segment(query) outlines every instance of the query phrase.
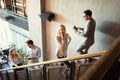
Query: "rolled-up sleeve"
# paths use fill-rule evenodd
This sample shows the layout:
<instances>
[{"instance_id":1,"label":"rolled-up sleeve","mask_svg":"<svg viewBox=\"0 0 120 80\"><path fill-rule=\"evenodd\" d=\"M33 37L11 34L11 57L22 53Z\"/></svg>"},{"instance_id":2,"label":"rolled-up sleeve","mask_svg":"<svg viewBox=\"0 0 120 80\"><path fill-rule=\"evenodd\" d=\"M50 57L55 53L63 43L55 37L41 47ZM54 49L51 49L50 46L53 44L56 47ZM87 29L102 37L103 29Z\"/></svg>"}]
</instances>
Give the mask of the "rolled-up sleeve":
<instances>
[{"instance_id":1,"label":"rolled-up sleeve","mask_svg":"<svg viewBox=\"0 0 120 80\"><path fill-rule=\"evenodd\" d=\"M41 52L40 47L37 52L37 58L40 58L41 56Z\"/></svg>"}]
</instances>

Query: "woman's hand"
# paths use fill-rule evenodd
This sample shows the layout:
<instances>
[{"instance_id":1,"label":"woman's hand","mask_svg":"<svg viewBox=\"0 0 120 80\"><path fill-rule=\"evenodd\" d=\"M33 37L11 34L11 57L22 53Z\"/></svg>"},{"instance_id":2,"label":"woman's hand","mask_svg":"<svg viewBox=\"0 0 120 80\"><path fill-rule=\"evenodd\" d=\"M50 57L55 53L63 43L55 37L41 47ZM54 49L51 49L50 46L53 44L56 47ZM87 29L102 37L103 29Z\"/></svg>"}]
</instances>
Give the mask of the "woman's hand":
<instances>
[{"instance_id":1,"label":"woman's hand","mask_svg":"<svg viewBox=\"0 0 120 80\"><path fill-rule=\"evenodd\" d=\"M15 67L19 67L15 64L14 65Z\"/></svg>"}]
</instances>

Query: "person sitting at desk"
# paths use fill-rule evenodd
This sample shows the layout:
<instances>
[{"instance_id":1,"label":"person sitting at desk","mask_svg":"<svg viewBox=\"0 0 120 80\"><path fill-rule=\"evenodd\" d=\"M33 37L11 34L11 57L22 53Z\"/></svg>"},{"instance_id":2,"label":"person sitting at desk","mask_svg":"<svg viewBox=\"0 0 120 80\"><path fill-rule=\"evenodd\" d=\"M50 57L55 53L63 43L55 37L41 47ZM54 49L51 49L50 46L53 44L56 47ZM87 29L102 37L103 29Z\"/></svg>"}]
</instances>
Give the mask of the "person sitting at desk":
<instances>
[{"instance_id":1,"label":"person sitting at desk","mask_svg":"<svg viewBox=\"0 0 120 80\"><path fill-rule=\"evenodd\" d=\"M11 49L9 54L9 58L12 63L13 63L13 67L22 66L21 60L21 56L17 53L15 49Z\"/></svg>"}]
</instances>

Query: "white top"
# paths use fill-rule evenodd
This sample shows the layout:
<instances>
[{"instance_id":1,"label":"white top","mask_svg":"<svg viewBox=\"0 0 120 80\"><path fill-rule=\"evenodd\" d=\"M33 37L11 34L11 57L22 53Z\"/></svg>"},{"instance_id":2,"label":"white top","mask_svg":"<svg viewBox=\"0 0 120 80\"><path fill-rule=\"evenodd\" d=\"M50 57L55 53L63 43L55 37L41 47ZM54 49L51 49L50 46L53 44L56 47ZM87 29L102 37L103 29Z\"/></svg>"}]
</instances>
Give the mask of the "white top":
<instances>
[{"instance_id":1,"label":"white top","mask_svg":"<svg viewBox=\"0 0 120 80\"><path fill-rule=\"evenodd\" d=\"M71 40L71 37L66 33L64 37L62 39L60 36L56 36L57 43L58 47L57 53L57 57L66 57L67 55L67 49L69 44Z\"/></svg>"},{"instance_id":2,"label":"white top","mask_svg":"<svg viewBox=\"0 0 120 80\"><path fill-rule=\"evenodd\" d=\"M0 59L0 63L4 60Z\"/></svg>"},{"instance_id":3,"label":"white top","mask_svg":"<svg viewBox=\"0 0 120 80\"><path fill-rule=\"evenodd\" d=\"M34 45L35 46L31 49L29 49L28 54L28 58L34 58L38 60L39 61L40 56L41 58L41 52L40 48Z\"/></svg>"}]
</instances>

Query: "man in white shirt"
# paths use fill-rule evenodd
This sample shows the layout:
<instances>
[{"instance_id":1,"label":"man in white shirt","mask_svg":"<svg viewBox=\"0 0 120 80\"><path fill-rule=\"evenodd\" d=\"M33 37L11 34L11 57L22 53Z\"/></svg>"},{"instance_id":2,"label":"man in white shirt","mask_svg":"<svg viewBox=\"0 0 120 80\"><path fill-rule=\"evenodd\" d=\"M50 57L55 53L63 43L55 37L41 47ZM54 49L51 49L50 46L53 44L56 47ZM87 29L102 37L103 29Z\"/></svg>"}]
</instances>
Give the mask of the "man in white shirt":
<instances>
[{"instance_id":1,"label":"man in white shirt","mask_svg":"<svg viewBox=\"0 0 120 80\"><path fill-rule=\"evenodd\" d=\"M28 51L28 56L27 57L29 61L30 64L39 62L39 58L41 57L41 51L39 47L33 44L35 43L31 40L27 40L29 41L26 41L27 46L31 49Z\"/></svg>"}]
</instances>

